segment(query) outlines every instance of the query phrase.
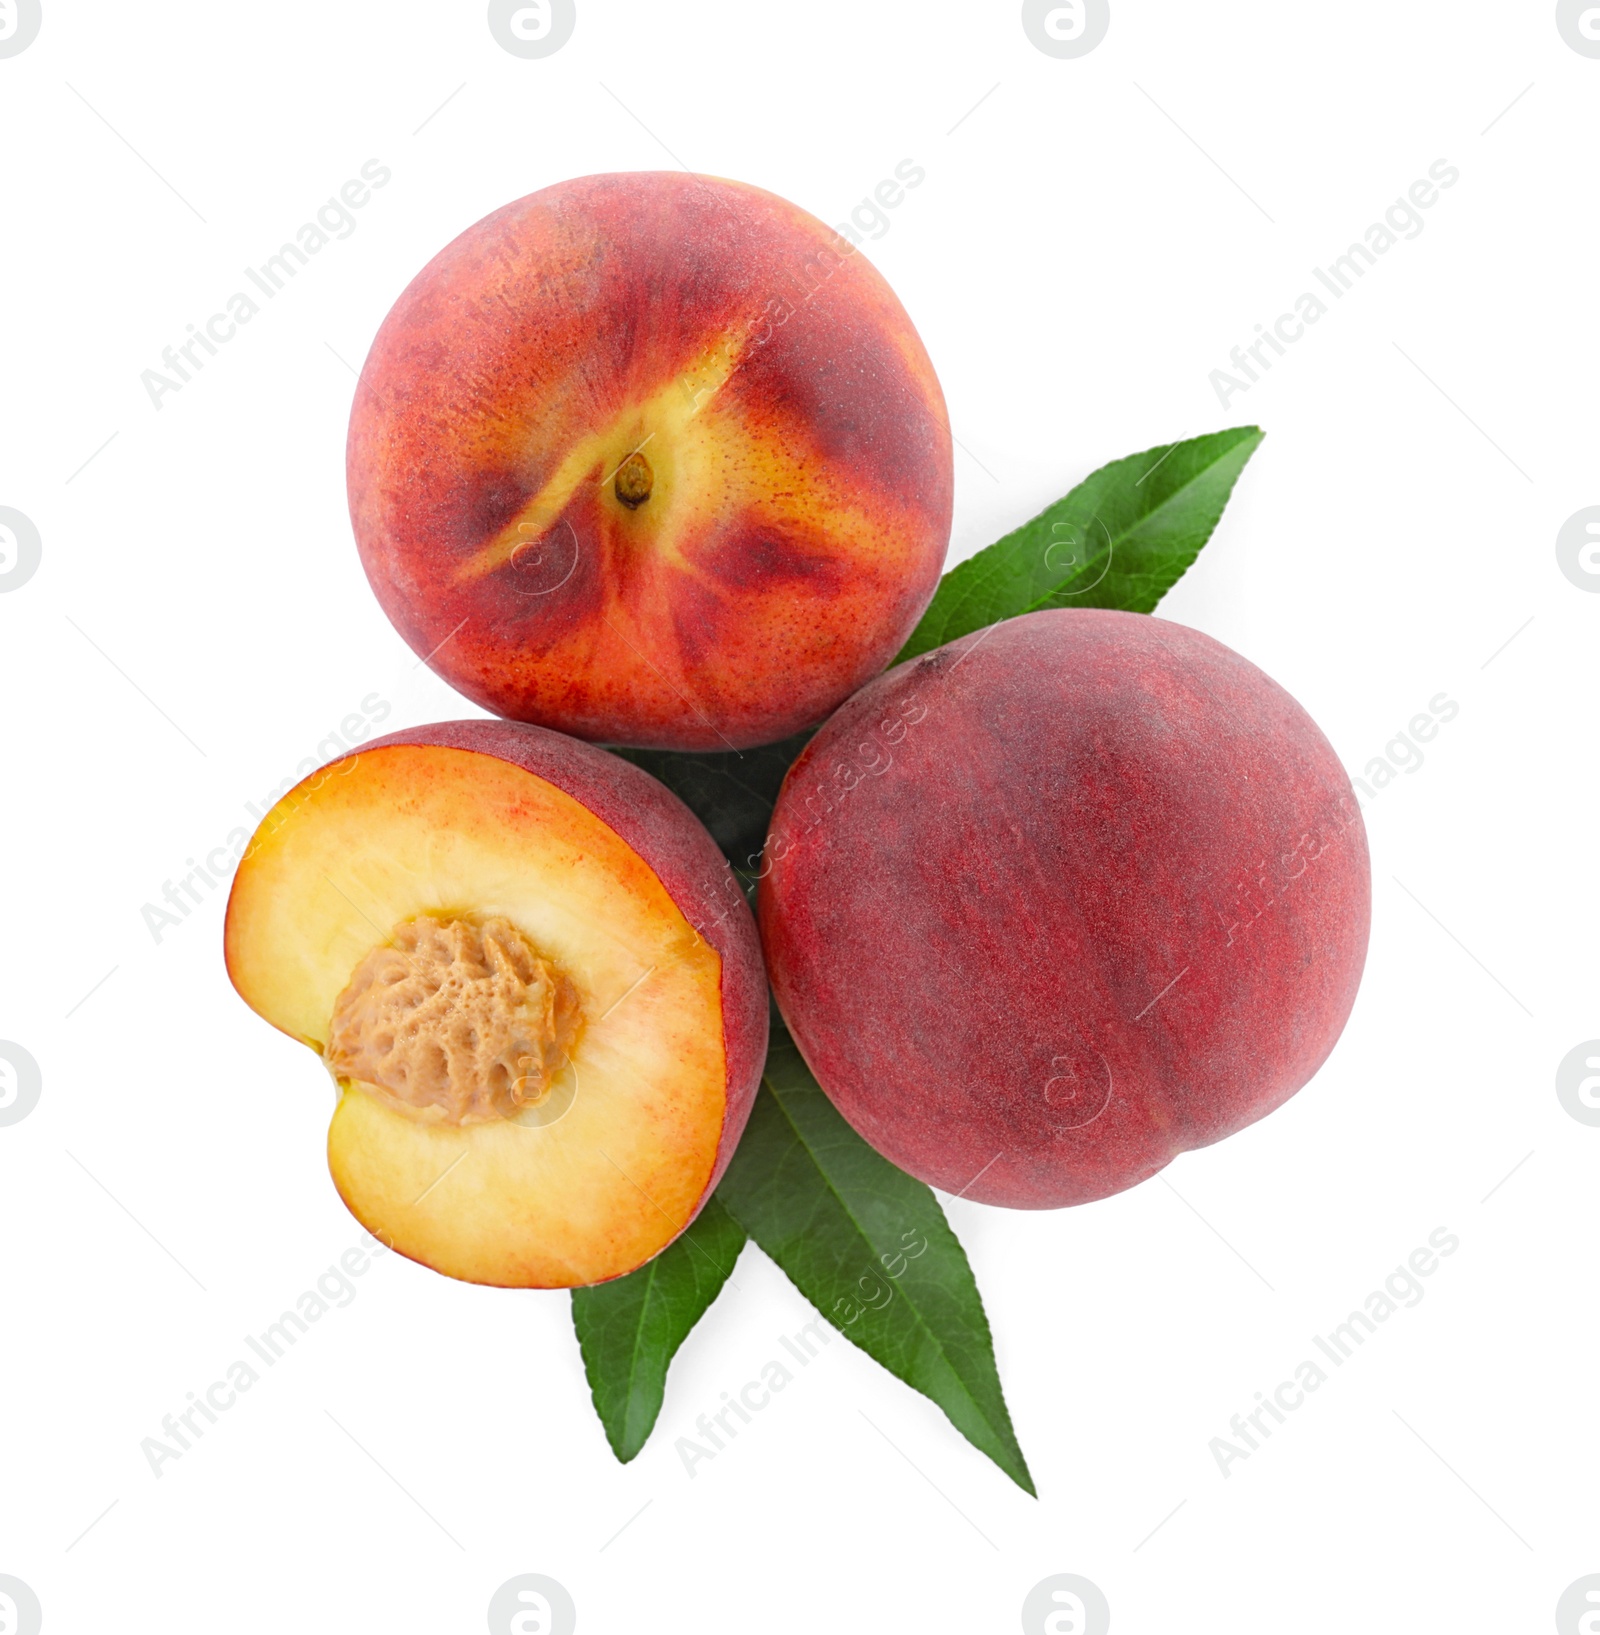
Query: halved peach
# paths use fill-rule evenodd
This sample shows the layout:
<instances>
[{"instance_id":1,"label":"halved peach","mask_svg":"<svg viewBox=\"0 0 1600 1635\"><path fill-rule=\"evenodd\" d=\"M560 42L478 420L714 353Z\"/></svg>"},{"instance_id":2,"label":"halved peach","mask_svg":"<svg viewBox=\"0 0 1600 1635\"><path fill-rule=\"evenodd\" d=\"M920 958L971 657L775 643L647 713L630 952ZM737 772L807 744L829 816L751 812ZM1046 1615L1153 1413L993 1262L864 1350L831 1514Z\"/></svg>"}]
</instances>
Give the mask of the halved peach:
<instances>
[{"instance_id":1,"label":"halved peach","mask_svg":"<svg viewBox=\"0 0 1600 1635\"><path fill-rule=\"evenodd\" d=\"M243 999L267 1021L318 1051L339 1088L327 1149L334 1183L355 1217L397 1251L452 1277L507 1287L571 1287L621 1276L654 1256L687 1226L719 1180L748 1116L765 1052L768 997L753 920L726 862L686 806L642 770L597 748L519 723L468 721L410 730L376 742L310 776L268 812L233 882L224 936L229 974Z\"/></svg>"}]
</instances>

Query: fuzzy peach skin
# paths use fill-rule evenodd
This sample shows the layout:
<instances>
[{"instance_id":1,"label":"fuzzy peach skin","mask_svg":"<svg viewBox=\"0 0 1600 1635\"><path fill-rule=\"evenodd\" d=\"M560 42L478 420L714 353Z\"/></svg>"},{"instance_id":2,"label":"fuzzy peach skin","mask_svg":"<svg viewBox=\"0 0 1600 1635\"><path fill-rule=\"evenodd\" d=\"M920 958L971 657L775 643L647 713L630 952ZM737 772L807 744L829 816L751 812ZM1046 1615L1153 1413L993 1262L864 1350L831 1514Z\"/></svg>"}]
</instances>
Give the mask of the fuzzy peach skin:
<instances>
[{"instance_id":1,"label":"fuzzy peach skin","mask_svg":"<svg viewBox=\"0 0 1600 1635\"><path fill-rule=\"evenodd\" d=\"M596 175L555 185L497 210L442 250L401 295L375 338L355 395L347 451L348 500L362 562L380 603L406 641L458 690L492 711L598 741L690 750L741 748L777 740L817 721L893 658L933 593L949 539L952 499L951 433L935 371L904 308L863 255L813 217L776 196L737 182L669 172Z\"/></svg>"},{"instance_id":2,"label":"fuzzy peach skin","mask_svg":"<svg viewBox=\"0 0 1600 1635\"><path fill-rule=\"evenodd\" d=\"M898 1166L944 1190L1012 1208L1049 1208L1102 1198L1152 1176L1182 1151L1217 1141L1273 1110L1316 1073L1342 1031L1356 995L1369 934L1370 874L1364 829L1346 773L1309 715L1269 677L1212 638L1165 620L1122 612L1053 610L1010 620L888 672L838 710L791 769L774 814L758 911L775 998L818 1082L855 1128Z\"/></svg>"},{"instance_id":3,"label":"fuzzy peach skin","mask_svg":"<svg viewBox=\"0 0 1600 1635\"><path fill-rule=\"evenodd\" d=\"M531 725L475 720L418 728L375 741L307 779L269 811L240 865L229 901L225 938L229 976L253 1010L321 1055L339 1087L327 1155L340 1196L366 1227L401 1252L454 1278L513 1287L574 1286L621 1276L653 1256L689 1224L721 1178L749 1115L764 1059L769 1005L756 930L741 890L707 832L680 801L646 773L607 752ZM431 994L415 998L423 945L467 948ZM503 950L521 948L517 981Z\"/></svg>"}]
</instances>

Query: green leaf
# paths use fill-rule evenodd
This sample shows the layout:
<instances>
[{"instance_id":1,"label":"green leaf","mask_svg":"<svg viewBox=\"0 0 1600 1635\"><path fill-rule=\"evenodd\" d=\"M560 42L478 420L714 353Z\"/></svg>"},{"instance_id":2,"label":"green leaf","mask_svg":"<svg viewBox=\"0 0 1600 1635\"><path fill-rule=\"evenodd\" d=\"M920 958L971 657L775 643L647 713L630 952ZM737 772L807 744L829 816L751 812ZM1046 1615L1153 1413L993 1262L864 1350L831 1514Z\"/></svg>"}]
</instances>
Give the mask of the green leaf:
<instances>
[{"instance_id":1,"label":"green leaf","mask_svg":"<svg viewBox=\"0 0 1600 1635\"><path fill-rule=\"evenodd\" d=\"M789 767L813 734L809 730L778 743L740 752L697 753L623 748L612 751L648 771L681 798L704 824L737 872L746 875L759 859L778 790Z\"/></svg>"},{"instance_id":2,"label":"green leaf","mask_svg":"<svg viewBox=\"0 0 1600 1635\"><path fill-rule=\"evenodd\" d=\"M763 1085L748 1127L717 1195L738 1222L834 1327L899 1378L934 1401L966 1438L1031 1495L1036 1492L1003 1399L988 1324L969 1263L933 1192L882 1158L856 1134L823 1094L776 1016Z\"/></svg>"},{"instance_id":3,"label":"green leaf","mask_svg":"<svg viewBox=\"0 0 1600 1635\"><path fill-rule=\"evenodd\" d=\"M1256 427L1242 427L1156 448L1104 466L1037 517L946 573L923 617L895 663L905 661L1006 618L1050 607L1097 607L1149 613L1189 567L1217 525L1238 476L1265 435Z\"/></svg>"},{"instance_id":4,"label":"green leaf","mask_svg":"<svg viewBox=\"0 0 1600 1635\"><path fill-rule=\"evenodd\" d=\"M712 1197L688 1230L652 1260L626 1277L572 1292L572 1313L593 1400L614 1453L620 1462L629 1463L643 1447L660 1413L667 1371L673 1356L725 1284L746 1241L746 1233Z\"/></svg>"}]
</instances>

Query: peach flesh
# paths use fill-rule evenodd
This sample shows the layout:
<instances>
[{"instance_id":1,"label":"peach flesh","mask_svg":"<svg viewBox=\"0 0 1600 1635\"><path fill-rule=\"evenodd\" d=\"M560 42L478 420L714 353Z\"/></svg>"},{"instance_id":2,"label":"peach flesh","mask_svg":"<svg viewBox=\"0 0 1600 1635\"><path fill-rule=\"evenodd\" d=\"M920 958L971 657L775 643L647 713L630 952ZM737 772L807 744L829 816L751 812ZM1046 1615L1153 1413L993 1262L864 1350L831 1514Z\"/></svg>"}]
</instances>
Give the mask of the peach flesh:
<instances>
[{"instance_id":1,"label":"peach flesh","mask_svg":"<svg viewBox=\"0 0 1600 1635\"><path fill-rule=\"evenodd\" d=\"M754 924L726 862L688 809L645 772L603 751L533 726L473 720L411 730L371 744L298 785L266 817L236 875L225 931L229 974L243 999L270 1023L317 1051L340 1084L327 1153L338 1192L363 1225L409 1257L462 1280L518 1287L575 1286L624 1275L658 1252L691 1222L730 1160L756 1091L765 1050L768 999Z\"/></svg>"},{"instance_id":2,"label":"peach flesh","mask_svg":"<svg viewBox=\"0 0 1600 1635\"><path fill-rule=\"evenodd\" d=\"M984 1202L1039 1209L1098 1199L1154 1175L1181 1151L1220 1140L1276 1108L1316 1072L1337 1040L1355 999L1367 943L1371 888L1364 830L1346 774L1323 736L1295 700L1248 662L1203 634L1149 616L1088 610L1042 612L1006 622L892 670L854 696L819 732L789 773L774 813L759 918L776 1000L817 1080L856 1129L895 1163L933 1185Z\"/></svg>"}]
</instances>

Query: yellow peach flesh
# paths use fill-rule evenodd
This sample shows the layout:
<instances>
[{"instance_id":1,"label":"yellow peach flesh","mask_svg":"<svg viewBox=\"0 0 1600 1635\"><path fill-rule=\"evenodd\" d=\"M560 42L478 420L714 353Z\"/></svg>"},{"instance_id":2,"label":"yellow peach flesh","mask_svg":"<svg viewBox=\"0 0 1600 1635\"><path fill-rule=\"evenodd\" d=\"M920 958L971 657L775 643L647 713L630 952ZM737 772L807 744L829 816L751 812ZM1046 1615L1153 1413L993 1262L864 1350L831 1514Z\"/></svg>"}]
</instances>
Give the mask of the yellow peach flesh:
<instances>
[{"instance_id":1,"label":"yellow peach flesh","mask_svg":"<svg viewBox=\"0 0 1600 1635\"><path fill-rule=\"evenodd\" d=\"M227 926L228 969L243 998L271 1024L325 1053L337 1002L360 965L399 925L422 918L506 922L573 987L581 1020L557 1117L549 1113L462 1123L420 1118L350 1080L343 1087L329 1134L329 1163L342 1197L364 1225L402 1252L458 1279L514 1286L567 1286L603 1280L632 1270L670 1241L697 1208L715 1162L726 1097L718 954L689 924L652 870L613 830L554 784L491 756L438 746L394 745L352 755L291 792L269 815L239 870Z\"/></svg>"}]
</instances>

